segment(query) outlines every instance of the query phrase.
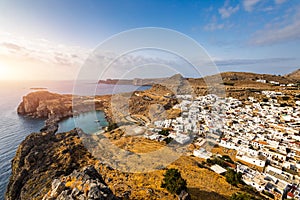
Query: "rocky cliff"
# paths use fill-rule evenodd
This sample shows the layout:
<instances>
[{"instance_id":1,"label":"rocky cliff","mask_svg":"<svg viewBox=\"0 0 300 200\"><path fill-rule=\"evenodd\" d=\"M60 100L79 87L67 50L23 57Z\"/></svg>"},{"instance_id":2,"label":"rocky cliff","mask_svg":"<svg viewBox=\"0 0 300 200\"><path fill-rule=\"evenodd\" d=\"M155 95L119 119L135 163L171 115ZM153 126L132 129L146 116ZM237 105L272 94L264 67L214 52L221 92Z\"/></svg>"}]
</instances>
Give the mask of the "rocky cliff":
<instances>
[{"instance_id":1,"label":"rocky cliff","mask_svg":"<svg viewBox=\"0 0 300 200\"><path fill-rule=\"evenodd\" d=\"M12 162L12 172L7 189L6 196L6 200L31 199L41 199L49 192L53 180L58 179L63 176L68 176L75 170L79 171L84 167L93 164L95 161L82 144L76 130L65 133L51 134L43 132L30 134L20 145ZM97 182L97 180L104 184L98 175L95 177L89 177Z\"/></svg>"},{"instance_id":2,"label":"rocky cliff","mask_svg":"<svg viewBox=\"0 0 300 200\"><path fill-rule=\"evenodd\" d=\"M19 105L17 109L17 113L21 115L28 116L34 118L44 118L49 120L46 123L46 127L55 123L64 118L79 114L85 112L96 110L104 110L109 116L109 105L110 95L106 95L97 97L89 96L76 96L68 94L59 94L53 93L46 91L39 91L30 93L23 97L22 101Z\"/></svg>"},{"instance_id":3,"label":"rocky cliff","mask_svg":"<svg viewBox=\"0 0 300 200\"><path fill-rule=\"evenodd\" d=\"M38 91L29 94L23 97L23 101L21 103L18 107L17 112L20 114L38 118L48 118L50 114L51 115L55 115L57 117L63 117L70 116L72 111L72 95L63 95L47 92L49 91Z\"/></svg>"}]
</instances>

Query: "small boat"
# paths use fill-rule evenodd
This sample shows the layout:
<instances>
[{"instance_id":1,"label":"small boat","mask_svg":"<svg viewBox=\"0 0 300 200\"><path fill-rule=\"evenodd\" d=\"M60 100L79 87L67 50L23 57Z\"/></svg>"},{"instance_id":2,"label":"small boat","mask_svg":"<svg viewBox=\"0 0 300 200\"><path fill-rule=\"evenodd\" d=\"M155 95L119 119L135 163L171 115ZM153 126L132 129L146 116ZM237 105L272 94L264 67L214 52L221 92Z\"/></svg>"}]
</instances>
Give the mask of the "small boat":
<instances>
[{"instance_id":1,"label":"small boat","mask_svg":"<svg viewBox=\"0 0 300 200\"><path fill-rule=\"evenodd\" d=\"M95 120L95 122L100 122L100 120Z\"/></svg>"}]
</instances>

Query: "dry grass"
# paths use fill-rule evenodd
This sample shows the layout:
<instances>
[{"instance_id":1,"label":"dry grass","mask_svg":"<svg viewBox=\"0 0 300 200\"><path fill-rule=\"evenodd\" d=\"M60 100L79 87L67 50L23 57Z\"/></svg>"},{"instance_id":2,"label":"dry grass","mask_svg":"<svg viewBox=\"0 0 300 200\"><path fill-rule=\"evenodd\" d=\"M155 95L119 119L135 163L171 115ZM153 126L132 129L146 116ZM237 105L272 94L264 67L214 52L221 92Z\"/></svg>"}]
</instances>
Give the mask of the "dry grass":
<instances>
[{"instance_id":1,"label":"dry grass","mask_svg":"<svg viewBox=\"0 0 300 200\"><path fill-rule=\"evenodd\" d=\"M167 168L174 168L179 169L183 178L187 180L188 190L192 197L192 199L200 199L211 200L228 199L231 195L239 190L238 188L234 187L227 183L225 177L217 174L205 168L200 168L197 164L204 160L195 157L183 156L168 166ZM158 170L146 173L125 173L115 170L108 170L105 166L101 165L99 168L101 174L105 174L105 178L109 179L108 184L116 194L121 194L127 191L131 191L130 199L176 199L177 197L170 194L164 189L160 187L165 170ZM164 146L162 143L157 142L142 138L126 137L122 137L122 138L113 142L120 147L135 153L146 153L150 151L154 151Z\"/></svg>"},{"instance_id":2,"label":"dry grass","mask_svg":"<svg viewBox=\"0 0 300 200\"><path fill-rule=\"evenodd\" d=\"M181 156L176 162L172 163L169 167L171 168L175 168L179 169L181 173L183 178L187 180L189 191L193 199L206 200L226 199L239 190L238 188L234 187L227 183L225 177L217 174L205 168L201 168L197 166L197 161L193 157Z\"/></svg>"},{"instance_id":3,"label":"dry grass","mask_svg":"<svg viewBox=\"0 0 300 200\"><path fill-rule=\"evenodd\" d=\"M123 137L118 140L113 141L113 145L114 144L120 148L130 151L134 153L147 153L152 152L164 147L165 146L163 143L155 141L140 137L133 137L129 136L127 137Z\"/></svg>"},{"instance_id":4,"label":"dry grass","mask_svg":"<svg viewBox=\"0 0 300 200\"><path fill-rule=\"evenodd\" d=\"M236 162L237 161L236 156L237 152L236 150L228 149L223 147L217 146L219 147L215 147L210 151L214 154L219 154L223 156L224 155L228 155L232 160Z\"/></svg>"},{"instance_id":5,"label":"dry grass","mask_svg":"<svg viewBox=\"0 0 300 200\"><path fill-rule=\"evenodd\" d=\"M205 160L189 156L181 156L180 158L168 166L166 168L177 168L181 173L183 178L187 180L188 190L193 199L217 200L222 199L228 199L231 195L239 190L238 188L234 187L227 183L225 177L217 174L208 169L199 167L198 164ZM125 173L115 170L107 170L106 166L101 165L99 168L101 174L104 174L105 178L111 181L106 181L116 194L121 194L127 191L131 191L130 199L174 199L178 198L170 194L164 189L160 187L165 170L156 170L152 172L144 173ZM140 137L124 136L115 139L110 139L111 142L120 148L136 153L148 153L164 147L164 143L154 141ZM213 149L213 153L218 153L222 155L231 155L232 159L235 157L236 151L226 151L222 148L218 147ZM118 136L120 131L115 131ZM190 145L189 150L194 149ZM111 138L117 138L111 135Z\"/></svg>"},{"instance_id":6,"label":"dry grass","mask_svg":"<svg viewBox=\"0 0 300 200\"><path fill-rule=\"evenodd\" d=\"M238 188L234 187L227 183L224 177L213 172L207 169L198 167L195 159L187 156L183 156L167 167L179 169L183 178L187 180L187 184L188 190L192 197L192 199L198 200L211 200L228 199L231 195L239 190ZM115 194L121 194L127 191L131 191L130 199L177 199L177 197L169 193L164 189L160 187L165 170L158 170L147 173L131 173L127 174L114 170L109 170L104 166L99 166L100 173L105 174L105 178L112 181L106 181Z\"/></svg>"}]
</instances>

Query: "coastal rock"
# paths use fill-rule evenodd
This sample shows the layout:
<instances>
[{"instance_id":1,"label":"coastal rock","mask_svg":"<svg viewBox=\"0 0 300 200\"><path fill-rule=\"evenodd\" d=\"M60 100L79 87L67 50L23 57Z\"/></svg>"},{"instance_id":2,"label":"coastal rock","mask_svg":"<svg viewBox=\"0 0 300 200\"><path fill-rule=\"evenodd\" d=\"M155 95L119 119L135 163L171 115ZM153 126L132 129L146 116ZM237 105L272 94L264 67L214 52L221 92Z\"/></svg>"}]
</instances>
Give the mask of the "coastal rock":
<instances>
[{"instance_id":1,"label":"coastal rock","mask_svg":"<svg viewBox=\"0 0 300 200\"><path fill-rule=\"evenodd\" d=\"M52 183L52 188L48 192L43 198L43 200L62 199L84 199L82 200L89 199L89 200L96 199L105 199L112 200L117 199L109 188L104 181L102 177L92 165L85 167L80 171L74 170L69 176L62 176L58 179L55 179Z\"/></svg>"},{"instance_id":2,"label":"coastal rock","mask_svg":"<svg viewBox=\"0 0 300 200\"><path fill-rule=\"evenodd\" d=\"M57 132L58 128L58 123L60 120L60 118L54 116L50 116L45 122L45 123L44 127L39 131L44 132L49 134L53 134Z\"/></svg>"},{"instance_id":3,"label":"coastal rock","mask_svg":"<svg viewBox=\"0 0 300 200\"><path fill-rule=\"evenodd\" d=\"M17 113L21 115L28 116L34 118L45 118L50 120L48 124L54 124L50 121L58 121L64 118L79 114L85 112L96 110L102 110L104 111L108 109L109 105L108 101L110 100L110 96L108 95L96 97L84 96L75 96L68 94L59 94L53 93L46 91L38 91L36 92L30 93L23 97L22 101L19 105L17 109Z\"/></svg>"},{"instance_id":4,"label":"coastal rock","mask_svg":"<svg viewBox=\"0 0 300 200\"><path fill-rule=\"evenodd\" d=\"M64 117L69 116L71 115L72 107L72 95L63 95L47 92L49 91L38 91L29 94L23 97L23 100L18 107L17 112L22 115L26 115L38 118L48 118L49 115L54 115L58 117Z\"/></svg>"},{"instance_id":5,"label":"coastal rock","mask_svg":"<svg viewBox=\"0 0 300 200\"><path fill-rule=\"evenodd\" d=\"M95 163L94 159L88 151L86 150L81 141L76 130L64 133L52 134L46 132L34 133L30 134L20 145L12 162L12 174L9 181L6 193L6 200L37 199L42 199L51 188L51 193L54 195L62 195L63 191L65 190L63 182L53 181L53 180L58 179L62 176L67 176L75 170L79 170L88 165ZM86 171L86 176L93 177L97 177L97 180L102 183L98 175L93 171Z\"/></svg>"}]
</instances>

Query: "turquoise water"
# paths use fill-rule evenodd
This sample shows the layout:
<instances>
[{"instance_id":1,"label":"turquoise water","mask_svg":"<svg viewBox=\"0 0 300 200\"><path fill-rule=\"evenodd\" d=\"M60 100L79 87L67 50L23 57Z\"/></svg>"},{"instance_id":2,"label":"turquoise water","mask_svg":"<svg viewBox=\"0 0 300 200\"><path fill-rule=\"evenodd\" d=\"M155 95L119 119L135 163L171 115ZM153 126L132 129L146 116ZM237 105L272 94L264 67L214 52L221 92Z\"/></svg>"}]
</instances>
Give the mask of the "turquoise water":
<instances>
[{"instance_id":1,"label":"turquoise water","mask_svg":"<svg viewBox=\"0 0 300 200\"><path fill-rule=\"evenodd\" d=\"M105 114L101 111L93 111L95 112L91 112L80 114L81 115L75 117L71 117L60 122L58 132L64 132L68 131L77 127L81 128L84 132L88 134L92 134L101 130L105 127L109 125L105 117Z\"/></svg>"}]
</instances>

